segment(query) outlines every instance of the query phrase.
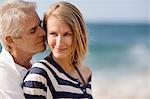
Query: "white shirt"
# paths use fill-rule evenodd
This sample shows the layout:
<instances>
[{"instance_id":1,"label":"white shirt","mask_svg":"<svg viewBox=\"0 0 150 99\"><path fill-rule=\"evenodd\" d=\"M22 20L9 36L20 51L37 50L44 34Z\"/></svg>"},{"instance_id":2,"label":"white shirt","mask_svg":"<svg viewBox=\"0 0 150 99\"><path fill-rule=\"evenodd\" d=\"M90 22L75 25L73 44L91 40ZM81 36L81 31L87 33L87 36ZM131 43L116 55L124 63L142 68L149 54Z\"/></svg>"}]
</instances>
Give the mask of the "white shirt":
<instances>
[{"instance_id":1,"label":"white shirt","mask_svg":"<svg viewBox=\"0 0 150 99\"><path fill-rule=\"evenodd\" d=\"M24 67L20 66L20 65L15 63L16 66L22 80L23 82L23 79L25 76L28 70Z\"/></svg>"},{"instance_id":2,"label":"white shirt","mask_svg":"<svg viewBox=\"0 0 150 99\"><path fill-rule=\"evenodd\" d=\"M2 52L0 54L0 99L25 99L22 88L21 89L21 85L23 78L27 71L26 69L16 64L15 63L12 56L11 55L8 51L3 48L2 47Z\"/></svg>"}]
</instances>

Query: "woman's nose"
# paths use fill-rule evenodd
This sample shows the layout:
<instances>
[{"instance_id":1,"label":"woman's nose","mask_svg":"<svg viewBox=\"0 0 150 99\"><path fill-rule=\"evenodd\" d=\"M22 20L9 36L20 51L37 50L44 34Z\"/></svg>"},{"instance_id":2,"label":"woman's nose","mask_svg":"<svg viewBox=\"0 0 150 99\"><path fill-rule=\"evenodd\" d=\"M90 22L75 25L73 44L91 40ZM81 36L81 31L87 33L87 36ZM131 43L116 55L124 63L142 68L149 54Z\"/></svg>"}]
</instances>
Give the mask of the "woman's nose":
<instances>
[{"instance_id":1,"label":"woman's nose","mask_svg":"<svg viewBox=\"0 0 150 99\"><path fill-rule=\"evenodd\" d=\"M61 44L62 39L61 35L58 35L56 39L56 45L58 48Z\"/></svg>"}]
</instances>

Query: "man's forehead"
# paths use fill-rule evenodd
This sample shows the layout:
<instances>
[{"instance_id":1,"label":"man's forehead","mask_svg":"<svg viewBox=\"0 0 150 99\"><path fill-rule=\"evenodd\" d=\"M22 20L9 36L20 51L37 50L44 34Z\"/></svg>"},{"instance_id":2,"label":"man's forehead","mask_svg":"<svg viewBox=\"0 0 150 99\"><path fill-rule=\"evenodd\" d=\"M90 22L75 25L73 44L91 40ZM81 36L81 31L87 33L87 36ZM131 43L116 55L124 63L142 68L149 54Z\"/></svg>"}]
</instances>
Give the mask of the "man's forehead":
<instances>
[{"instance_id":1,"label":"man's forehead","mask_svg":"<svg viewBox=\"0 0 150 99\"><path fill-rule=\"evenodd\" d=\"M36 11L31 11L28 13L29 17L27 24L30 24L35 23L33 24L38 23L40 22L40 19Z\"/></svg>"}]
</instances>

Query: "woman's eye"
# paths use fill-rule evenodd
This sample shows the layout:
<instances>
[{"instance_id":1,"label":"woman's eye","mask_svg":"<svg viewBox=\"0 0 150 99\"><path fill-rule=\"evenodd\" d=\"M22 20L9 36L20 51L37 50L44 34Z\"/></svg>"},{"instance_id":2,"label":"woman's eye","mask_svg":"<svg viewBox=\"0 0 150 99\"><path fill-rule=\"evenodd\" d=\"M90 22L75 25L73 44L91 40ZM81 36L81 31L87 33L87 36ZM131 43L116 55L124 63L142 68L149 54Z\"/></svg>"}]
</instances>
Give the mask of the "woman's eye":
<instances>
[{"instance_id":1,"label":"woman's eye","mask_svg":"<svg viewBox=\"0 0 150 99\"><path fill-rule=\"evenodd\" d=\"M71 36L71 33L65 33L64 36L69 36L67 37Z\"/></svg>"},{"instance_id":2,"label":"woman's eye","mask_svg":"<svg viewBox=\"0 0 150 99\"><path fill-rule=\"evenodd\" d=\"M57 36L57 34L53 32L52 32L50 33L49 34L49 35L56 36Z\"/></svg>"}]
</instances>

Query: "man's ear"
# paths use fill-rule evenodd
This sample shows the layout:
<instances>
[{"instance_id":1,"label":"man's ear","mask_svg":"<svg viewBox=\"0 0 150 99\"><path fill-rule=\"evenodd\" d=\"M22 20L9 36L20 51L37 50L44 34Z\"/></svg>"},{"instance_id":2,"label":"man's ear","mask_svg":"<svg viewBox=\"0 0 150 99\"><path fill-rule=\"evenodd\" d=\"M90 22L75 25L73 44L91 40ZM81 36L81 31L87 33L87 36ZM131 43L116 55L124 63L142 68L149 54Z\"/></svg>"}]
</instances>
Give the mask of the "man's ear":
<instances>
[{"instance_id":1,"label":"man's ear","mask_svg":"<svg viewBox=\"0 0 150 99\"><path fill-rule=\"evenodd\" d=\"M13 38L10 36L5 36L4 38L4 42L8 45L12 47L14 44Z\"/></svg>"}]
</instances>

